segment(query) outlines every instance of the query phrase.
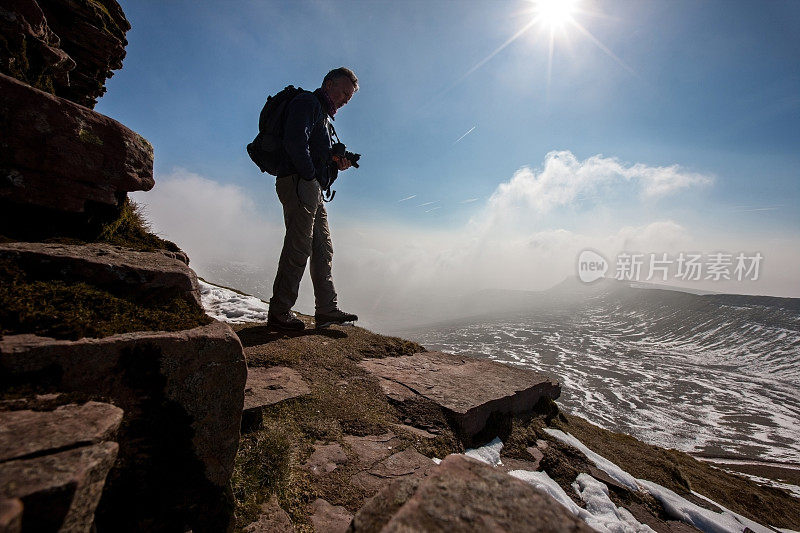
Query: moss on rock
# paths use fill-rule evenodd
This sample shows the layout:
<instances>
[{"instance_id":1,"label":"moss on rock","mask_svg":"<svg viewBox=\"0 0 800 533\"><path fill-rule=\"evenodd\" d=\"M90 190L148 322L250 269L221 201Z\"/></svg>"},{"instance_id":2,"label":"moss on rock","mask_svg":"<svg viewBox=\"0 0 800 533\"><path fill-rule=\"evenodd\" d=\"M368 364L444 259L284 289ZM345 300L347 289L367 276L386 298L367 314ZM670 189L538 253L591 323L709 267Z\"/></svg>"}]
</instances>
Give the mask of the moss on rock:
<instances>
[{"instance_id":1,"label":"moss on rock","mask_svg":"<svg viewBox=\"0 0 800 533\"><path fill-rule=\"evenodd\" d=\"M63 339L77 339L83 337L103 337L115 334L139 331L175 331L192 328L210 323L211 319L198 307L190 305L186 300L177 295L166 295L160 298L148 297L146 301L136 292L114 294L105 289L83 282L72 283L56 279L37 278L8 259L0 259L0 335L28 333Z\"/></svg>"}]
</instances>

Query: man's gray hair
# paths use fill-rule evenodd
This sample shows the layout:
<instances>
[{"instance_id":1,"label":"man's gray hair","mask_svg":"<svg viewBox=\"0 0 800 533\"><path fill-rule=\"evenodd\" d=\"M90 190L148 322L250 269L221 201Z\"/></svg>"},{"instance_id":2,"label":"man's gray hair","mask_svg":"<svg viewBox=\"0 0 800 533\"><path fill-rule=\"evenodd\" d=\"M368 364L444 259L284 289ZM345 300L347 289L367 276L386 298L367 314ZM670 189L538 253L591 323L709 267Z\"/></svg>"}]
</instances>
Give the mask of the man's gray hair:
<instances>
[{"instance_id":1,"label":"man's gray hair","mask_svg":"<svg viewBox=\"0 0 800 533\"><path fill-rule=\"evenodd\" d=\"M341 78L348 78L352 83L356 92L359 89L358 80L354 72L350 69L346 67L339 67L328 72L324 78L323 83L324 84L328 81L335 81Z\"/></svg>"}]
</instances>

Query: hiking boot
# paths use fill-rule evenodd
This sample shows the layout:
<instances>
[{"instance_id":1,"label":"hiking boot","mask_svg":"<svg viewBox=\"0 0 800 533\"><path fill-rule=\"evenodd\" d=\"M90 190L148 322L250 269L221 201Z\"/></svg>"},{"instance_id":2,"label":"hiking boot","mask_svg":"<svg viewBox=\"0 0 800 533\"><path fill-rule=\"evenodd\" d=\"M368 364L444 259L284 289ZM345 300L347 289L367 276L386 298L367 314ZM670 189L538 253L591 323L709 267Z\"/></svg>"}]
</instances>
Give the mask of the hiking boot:
<instances>
[{"instance_id":1,"label":"hiking boot","mask_svg":"<svg viewBox=\"0 0 800 533\"><path fill-rule=\"evenodd\" d=\"M290 311L287 311L282 313L273 313L271 311L268 315L267 326L279 329L290 330L305 330L305 324Z\"/></svg>"},{"instance_id":2,"label":"hiking boot","mask_svg":"<svg viewBox=\"0 0 800 533\"><path fill-rule=\"evenodd\" d=\"M338 309L336 309L330 312L319 314L315 314L315 322L317 328L323 328L333 324L342 324L348 322L353 322L359 320L356 314L346 313Z\"/></svg>"}]
</instances>

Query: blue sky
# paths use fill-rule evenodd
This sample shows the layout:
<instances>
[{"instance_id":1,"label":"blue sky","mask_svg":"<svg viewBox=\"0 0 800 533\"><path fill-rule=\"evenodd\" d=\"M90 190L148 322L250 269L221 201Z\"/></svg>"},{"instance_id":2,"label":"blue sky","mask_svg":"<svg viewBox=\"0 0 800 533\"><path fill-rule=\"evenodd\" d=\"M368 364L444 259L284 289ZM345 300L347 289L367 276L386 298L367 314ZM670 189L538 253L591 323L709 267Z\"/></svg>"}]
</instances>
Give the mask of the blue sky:
<instances>
[{"instance_id":1,"label":"blue sky","mask_svg":"<svg viewBox=\"0 0 800 533\"><path fill-rule=\"evenodd\" d=\"M335 245L338 227L389 228L412 235L461 235L499 204L489 199L522 168L532 171L527 182L540 195L548 152L568 151L580 165L594 156L646 170L633 177L576 178L567 185L566 195L548 204L513 202L521 217L514 226L528 233L565 231L587 237L670 221L709 247L751 246L773 238L775 249L800 248L800 31L800 3L793 1L579 1L572 16L584 31L569 22L556 32L548 78L549 25L537 23L484 63L480 63L532 20L535 1L270 2L166 2L141 0L120 2L132 25L124 65L107 84L108 92L96 108L147 137L155 147L156 183L193 176L245 196L252 216L279 226L280 214L271 176L260 174L243 149L256 133L258 114L266 96L291 83L313 90L328 69L345 64L357 73L362 88L336 118L337 131L349 149L363 154L361 168L343 172L334 188L339 192L329 208ZM782 264L783 280L765 292L800 295L800 280ZM678 179L662 194L652 194L652 176L672 166ZM157 230L179 240L184 235L153 208L151 215Z\"/></svg>"}]
</instances>

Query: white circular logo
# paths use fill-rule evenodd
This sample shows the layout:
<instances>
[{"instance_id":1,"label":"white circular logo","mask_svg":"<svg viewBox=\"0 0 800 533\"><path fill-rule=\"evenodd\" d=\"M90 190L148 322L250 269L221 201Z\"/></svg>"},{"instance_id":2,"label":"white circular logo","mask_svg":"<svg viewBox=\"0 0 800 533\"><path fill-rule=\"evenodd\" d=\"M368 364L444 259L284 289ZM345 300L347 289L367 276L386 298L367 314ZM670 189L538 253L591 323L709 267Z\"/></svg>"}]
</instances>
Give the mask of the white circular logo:
<instances>
[{"instance_id":1,"label":"white circular logo","mask_svg":"<svg viewBox=\"0 0 800 533\"><path fill-rule=\"evenodd\" d=\"M601 278L604 276L608 269L608 263L604 257L595 251L586 249L579 254L577 266L579 279L583 282L589 283Z\"/></svg>"}]
</instances>

